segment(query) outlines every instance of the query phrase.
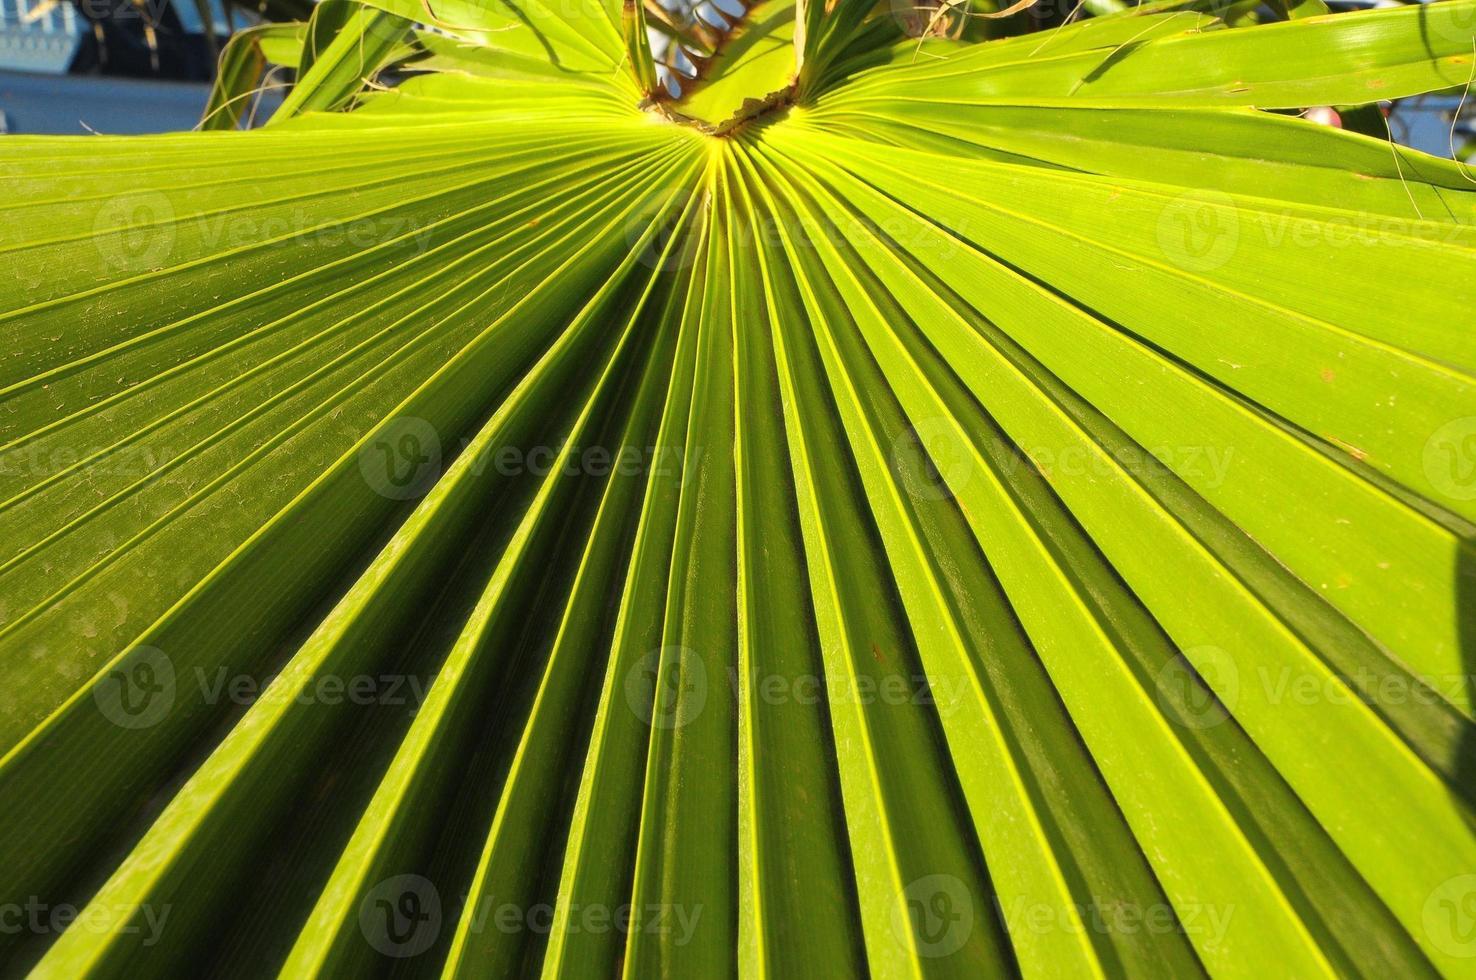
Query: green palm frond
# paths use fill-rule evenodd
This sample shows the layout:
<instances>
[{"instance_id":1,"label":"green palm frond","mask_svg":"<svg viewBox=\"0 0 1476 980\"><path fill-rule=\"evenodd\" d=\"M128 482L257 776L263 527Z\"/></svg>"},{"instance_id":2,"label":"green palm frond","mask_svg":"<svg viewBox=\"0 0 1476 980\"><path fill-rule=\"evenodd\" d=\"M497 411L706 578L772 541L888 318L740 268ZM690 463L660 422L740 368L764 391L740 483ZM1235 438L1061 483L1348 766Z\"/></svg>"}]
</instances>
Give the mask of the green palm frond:
<instances>
[{"instance_id":1,"label":"green palm frond","mask_svg":"<svg viewBox=\"0 0 1476 980\"><path fill-rule=\"evenodd\" d=\"M261 130L2 142L0 476L0 957L40 975L844 976L1476 976L1476 749L1469 661L1476 645L1476 340L1467 324L1476 259L1476 182L1458 164L1295 117L1309 105L1354 106L1467 84L1476 0L1327 16L1231 29L1209 4L1164 3L988 43L905 36L906 12L855 0L758 3L680 101L657 92L642 4L568 0L329 0L308 23L235 39L212 108L231 131L265 61L289 64L301 80Z\"/></svg>"}]
</instances>

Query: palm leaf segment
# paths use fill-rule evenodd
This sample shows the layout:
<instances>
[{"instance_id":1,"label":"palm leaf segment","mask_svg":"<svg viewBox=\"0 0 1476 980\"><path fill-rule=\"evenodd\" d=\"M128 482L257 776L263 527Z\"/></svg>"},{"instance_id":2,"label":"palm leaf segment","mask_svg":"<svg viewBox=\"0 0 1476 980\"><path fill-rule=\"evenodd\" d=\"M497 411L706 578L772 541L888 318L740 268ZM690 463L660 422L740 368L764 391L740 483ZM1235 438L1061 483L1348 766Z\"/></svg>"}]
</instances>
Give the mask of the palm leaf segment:
<instances>
[{"instance_id":1,"label":"palm leaf segment","mask_svg":"<svg viewBox=\"0 0 1476 980\"><path fill-rule=\"evenodd\" d=\"M72 928L6 931L7 956L55 977L194 968L337 975L387 967L449 974L1027 976L1470 975L1473 878L1470 656L1476 346L1469 328L1476 187L1454 164L1263 110L1371 101L1464 84L1472 69L1470 0L1229 30L1212 13L1166 5L985 45L909 41L862 3L767 5L680 105L655 97L638 6L384 2L320 13L333 30L278 37L309 84L260 132L5 141L3 426L4 900L85 910ZM341 106L408 37L425 72Z\"/></svg>"}]
</instances>

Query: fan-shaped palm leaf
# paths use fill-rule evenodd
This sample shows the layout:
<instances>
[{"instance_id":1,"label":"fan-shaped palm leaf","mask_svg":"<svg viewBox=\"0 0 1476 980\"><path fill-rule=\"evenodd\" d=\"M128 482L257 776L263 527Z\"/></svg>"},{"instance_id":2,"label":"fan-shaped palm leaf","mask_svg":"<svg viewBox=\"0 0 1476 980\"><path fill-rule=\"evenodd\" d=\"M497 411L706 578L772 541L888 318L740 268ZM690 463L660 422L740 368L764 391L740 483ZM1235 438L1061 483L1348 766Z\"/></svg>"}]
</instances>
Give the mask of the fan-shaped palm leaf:
<instances>
[{"instance_id":1,"label":"fan-shaped palm leaf","mask_svg":"<svg viewBox=\"0 0 1476 980\"><path fill-rule=\"evenodd\" d=\"M625 975L1470 975L1475 968L1471 656L1476 495L1476 343L1467 324L1476 251L1476 184L1454 164L1272 111L1369 102L1465 84L1472 71L1472 0L1230 29L1193 5L1165 4L983 45L906 39L871 3L761 3L680 103L656 93L640 4L379 0L271 34L303 78L271 125L257 131L6 141L0 479L0 824L6 956L47 976L217 972ZM240 47L214 109L247 91L261 47ZM412 77L364 91L365 76L404 59L414 22Z\"/></svg>"}]
</instances>

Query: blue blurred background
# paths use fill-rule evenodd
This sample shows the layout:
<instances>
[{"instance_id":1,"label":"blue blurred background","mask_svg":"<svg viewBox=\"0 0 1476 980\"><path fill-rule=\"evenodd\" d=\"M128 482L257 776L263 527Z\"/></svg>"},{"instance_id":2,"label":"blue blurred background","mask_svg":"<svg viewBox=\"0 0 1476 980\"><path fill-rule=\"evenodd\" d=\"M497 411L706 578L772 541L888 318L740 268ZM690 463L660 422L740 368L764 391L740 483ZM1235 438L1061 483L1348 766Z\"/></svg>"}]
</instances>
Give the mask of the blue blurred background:
<instances>
[{"instance_id":1,"label":"blue blurred background","mask_svg":"<svg viewBox=\"0 0 1476 980\"><path fill-rule=\"evenodd\" d=\"M0 0L0 131L8 133L138 133L186 130L196 126L208 97L218 55L231 31L260 22L260 8L219 0Z\"/></svg>"}]
</instances>

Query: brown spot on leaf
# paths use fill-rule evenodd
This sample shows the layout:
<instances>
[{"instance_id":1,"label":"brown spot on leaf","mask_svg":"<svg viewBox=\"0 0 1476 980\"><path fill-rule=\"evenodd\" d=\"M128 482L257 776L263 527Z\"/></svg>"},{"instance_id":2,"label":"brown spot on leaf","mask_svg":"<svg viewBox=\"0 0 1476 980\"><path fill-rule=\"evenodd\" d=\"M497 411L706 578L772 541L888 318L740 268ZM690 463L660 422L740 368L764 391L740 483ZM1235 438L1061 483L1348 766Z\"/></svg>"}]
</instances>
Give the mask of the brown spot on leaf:
<instances>
[{"instance_id":1,"label":"brown spot on leaf","mask_svg":"<svg viewBox=\"0 0 1476 980\"><path fill-rule=\"evenodd\" d=\"M1368 459L1368 453L1360 448L1345 442L1333 436L1328 436L1329 440L1342 448L1357 460L1362 461Z\"/></svg>"}]
</instances>

